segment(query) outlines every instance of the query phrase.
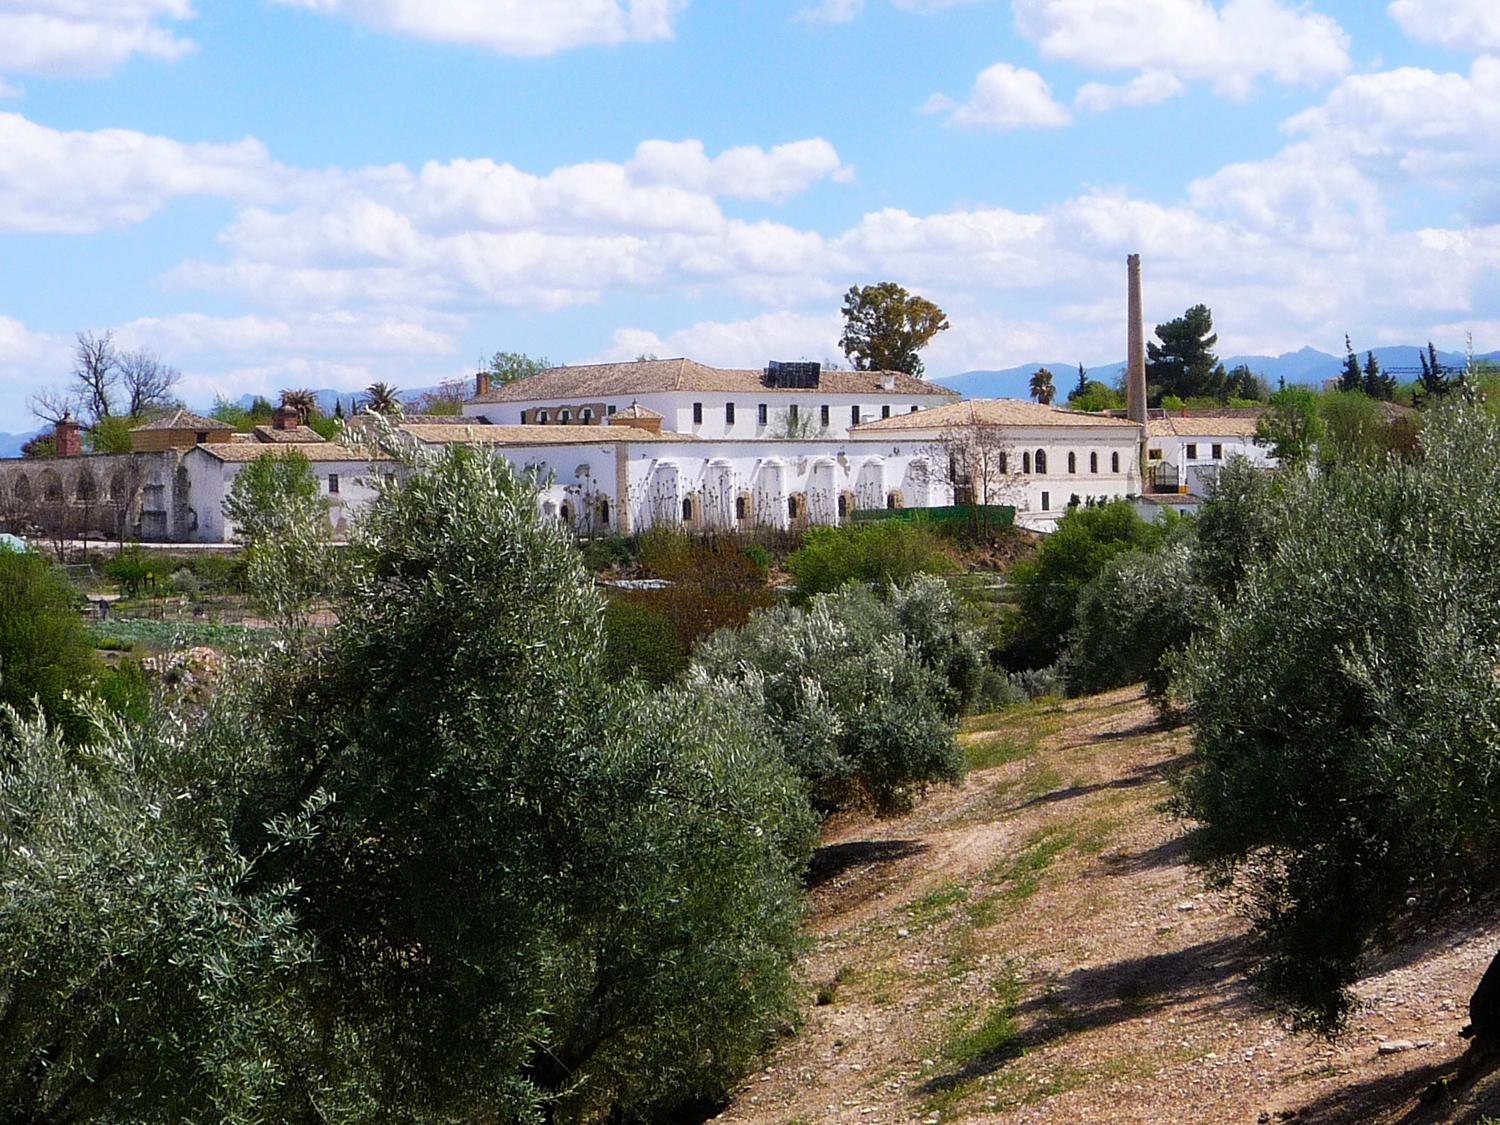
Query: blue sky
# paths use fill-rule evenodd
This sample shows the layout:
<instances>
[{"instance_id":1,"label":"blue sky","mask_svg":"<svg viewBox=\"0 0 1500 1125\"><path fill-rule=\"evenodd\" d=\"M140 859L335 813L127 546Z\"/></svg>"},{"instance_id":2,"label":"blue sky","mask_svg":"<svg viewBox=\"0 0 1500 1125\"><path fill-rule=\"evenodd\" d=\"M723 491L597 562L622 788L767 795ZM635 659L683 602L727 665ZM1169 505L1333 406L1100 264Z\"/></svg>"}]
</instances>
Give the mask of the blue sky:
<instances>
[{"instance_id":1,"label":"blue sky","mask_svg":"<svg viewBox=\"0 0 1500 1125\"><path fill-rule=\"evenodd\" d=\"M729 365L836 356L841 294L850 285L893 279L940 302L954 324L927 353L934 375L1043 359L1105 363L1124 355L1124 255L1143 253L1148 319L1163 320L1200 301L1214 308L1223 352L1272 352L1435 339L1444 348L1500 346L1500 3L1478 0L788 0L0 0L0 431L32 428L25 397L67 379L73 333L113 328L123 345L152 347L181 369L189 402L293 386L425 385L470 372L478 356L505 348L575 363L655 352Z\"/></svg>"}]
</instances>

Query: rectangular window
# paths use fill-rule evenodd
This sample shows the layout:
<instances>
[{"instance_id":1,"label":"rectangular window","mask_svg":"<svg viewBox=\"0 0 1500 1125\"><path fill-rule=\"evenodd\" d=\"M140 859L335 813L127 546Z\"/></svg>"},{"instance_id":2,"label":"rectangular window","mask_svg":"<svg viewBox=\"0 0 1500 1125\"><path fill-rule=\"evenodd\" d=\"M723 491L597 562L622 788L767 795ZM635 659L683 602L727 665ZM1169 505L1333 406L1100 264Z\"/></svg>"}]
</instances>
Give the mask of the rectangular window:
<instances>
[{"instance_id":1,"label":"rectangular window","mask_svg":"<svg viewBox=\"0 0 1500 1125\"><path fill-rule=\"evenodd\" d=\"M1152 448L1148 450L1148 460L1155 461L1162 460L1163 456L1162 450L1159 448Z\"/></svg>"},{"instance_id":2,"label":"rectangular window","mask_svg":"<svg viewBox=\"0 0 1500 1125\"><path fill-rule=\"evenodd\" d=\"M340 490L339 483L339 476L336 474L328 474L328 494L338 494Z\"/></svg>"},{"instance_id":3,"label":"rectangular window","mask_svg":"<svg viewBox=\"0 0 1500 1125\"><path fill-rule=\"evenodd\" d=\"M1189 460L1196 460L1198 448L1196 443L1190 443L1186 445L1186 458Z\"/></svg>"},{"instance_id":4,"label":"rectangular window","mask_svg":"<svg viewBox=\"0 0 1500 1125\"><path fill-rule=\"evenodd\" d=\"M888 404L882 406L882 418L885 419L891 417L891 408Z\"/></svg>"},{"instance_id":5,"label":"rectangular window","mask_svg":"<svg viewBox=\"0 0 1500 1125\"><path fill-rule=\"evenodd\" d=\"M1044 490L1041 494L1041 511L1050 511L1050 493Z\"/></svg>"},{"instance_id":6,"label":"rectangular window","mask_svg":"<svg viewBox=\"0 0 1500 1125\"><path fill-rule=\"evenodd\" d=\"M767 404L763 403L758 405L758 425L765 426L768 422L768 408Z\"/></svg>"},{"instance_id":7,"label":"rectangular window","mask_svg":"<svg viewBox=\"0 0 1500 1125\"><path fill-rule=\"evenodd\" d=\"M919 405L913 404L910 409L910 413L917 413L921 409Z\"/></svg>"},{"instance_id":8,"label":"rectangular window","mask_svg":"<svg viewBox=\"0 0 1500 1125\"><path fill-rule=\"evenodd\" d=\"M799 420L799 408L797 404L791 404L788 409L788 414L789 420L794 426Z\"/></svg>"},{"instance_id":9,"label":"rectangular window","mask_svg":"<svg viewBox=\"0 0 1500 1125\"><path fill-rule=\"evenodd\" d=\"M692 404L693 425L701 425L703 421L703 405L700 401Z\"/></svg>"},{"instance_id":10,"label":"rectangular window","mask_svg":"<svg viewBox=\"0 0 1500 1125\"><path fill-rule=\"evenodd\" d=\"M851 425L858 425L861 421L861 408L857 405L851 406Z\"/></svg>"},{"instance_id":11,"label":"rectangular window","mask_svg":"<svg viewBox=\"0 0 1500 1125\"><path fill-rule=\"evenodd\" d=\"M607 415L615 415L617 407L613 404L609 404L606 409L607 411Z\"/></svg>"},{"instance_id":12,"label":"rectangular window","mask_svg":"<svg viewBox=\"0 0 1500 1125\"><path fill-rule=\"evenodd\" d=\"M830 423L830 406L824 403L820 408L820 422L823 427L828 427Z\"/></svg>"},{"instance_id":13,"label":"rectangular window","mask_svg":"<svg viewBox=\"0 0 1500 1125\"><path fill-rule=\"evenodd\" d=\"M735 425L735 404L732 402L728 402L725 408L725 417L726 425L731 426Z\"/></svg>"},{"instance_id":14,"label":"rectangular window","mask_svg":"<svg viewBox=\"0 0 1500 1125\"><path fill-rule=\"evenodd\" d=\"M1212 445L1212 460L1222 460L1223 456L1223 445L1217 443Z\"/></svg>"}]
</instances>

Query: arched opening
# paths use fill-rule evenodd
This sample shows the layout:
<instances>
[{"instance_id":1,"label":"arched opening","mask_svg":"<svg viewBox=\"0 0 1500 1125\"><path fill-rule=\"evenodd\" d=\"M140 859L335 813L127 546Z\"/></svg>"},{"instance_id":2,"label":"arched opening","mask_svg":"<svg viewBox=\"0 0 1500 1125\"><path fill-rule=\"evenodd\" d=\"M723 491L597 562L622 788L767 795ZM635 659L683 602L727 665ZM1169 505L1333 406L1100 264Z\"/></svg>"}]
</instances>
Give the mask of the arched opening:
<instances>
[{"instance_id":1,"label":"arched opening","mask_svg":"<svg viewBox=\"0 0 1500 1125\"><path fill-rule=\"evenodd\" d=\"M735 499L735 512L736 520L743 523L749 522L752 517L752 506L750 494L742 491Z\"/></svg>"},{"instance_id":2,"label":"arched opening","mask_svg":"<svg viewBox=\"0 0 1500 1125\"><path fill-rule=\"evenodd\" d=\"M789 519L794 523L805 520L807 511L806 500L803 494L795 493L788 496L787 508Z\"/></svg>"},{"instance_id":3,"label":"arched opening","mask_svg":"<svg viewBox=\"0 0 1500 1125\"><path fill-rule=\"evenodd\" d=\"M97 484L93 475L89 470L83 468L80 472L76 482L75 497L78 502L85 503L94 502L98 496Z\"/></svg>"},{"instance_id":4,"label":"arched opening","mask_svg":"<svg viewBox=\"0 0 1500 1125\"><path fill-rule=\"evenodd\" d=\"M567 409L561 409L558 418L560 424L568 424L571 420L571 412Z\"/></svg>"},{"instance_id":5,"label":"arched opening","mask_svg":"<svg viewBox=\"0 0 1500 1125\"><path fill-rule=\"evenodd\" d=\"M886 498L886 506L888 510L894 510L904 508L904 502L901 489L892 489L888 494Z\"/></svg>"},{"instance_id":6,"label":"arched opening","mask_svg":"<svg viewBox=\"0 0 1500 1125\"><path fill-rule=\"evenodd\" d=\"M692 497L687 497L682 500L681 509L681 516L683 524L691 524L694 520L694 506Z\"/></svg>"},{"instance_id":7,"label":"arched opening","mask_svg":"<svg viewBox=\"0 0 1500 1125\"><path fill-rule=\"evenodd\" d=\"M1090 474L1098 474L1098 456L1097 452L1090 452Z\"/></svg>"},{"instance_id":8,"label":"arched opening","mask_svg":"<svg viewBox=\"0 0 1500 1125\"><path fill-rule=\"evenodd\" d=\"M1077 469L1075 452L1069 451L1067 456L1068 474L1076 474Z\"/></svg>"},{"instance_id":9,"label":"arched opening","mask_svg":"<svg viewBox=\"0 0 1500 1125\"><path fill-rule=\"evenodd\" d=\"M22 506L30 503L32 499L32 487L28 477L24 474L20 474L15 478L12 488L12 493L17 505Z\"/></svg>"},{"instance_id":10,"label":"arched opening","mask_svg":"<svg viewBox=\"0 0 1500 1125\"><path fill-rule=\"evenodd\" d=\"M849 510L847 494L839 494L837 505L838 518L843 519L848 517Z\"/></svg>"},{"instance_id":11,"label":"arched opening","mask_svg":"<svg viewBox=\"0 0 1500 1125\"><path fill-rule=\"evenodd\" d=\"M570 502L563 502L559 509L559 517L562 523L566 525L571 526L573 522L573 510Z\"/></svg>"},{"instance_id":12,"label":"arched opening","mask_svg":"<svg viewBox=\"0 0 1500 1125\"><path fill-rule=\"evenodd\" d=\"M547 424L549 421L549 412L545 410L539 410L535 416L537 424Z\"/></svg>"},{"instance_id":13,"label":"arched opening","mask_svg":"<svg viewBox=\"0 0 1500 1125\"><path fill-rule=\"evenodd\" d=\"M602 526L609 526L610 520L610 505L607 499L601 498L598 503L598 507L599 519Z\"/></svg>"},{"instance_id":14,"label":"arched opening","mask_svg":"<svg viewBox=\"0 0 1500 1125\"><path fill-rule=\"evenodd\" d=\"M1022 472L1025 474L1030 474L1032 470L1031 455L1029 452L1023 452L1022 465Z\"/></svg>"},{"instance_id":15,"label":"arched opening","mask_svg":"<svg viewBox=\"0 0 1500 1125\"><path fill-rule=\"evenodd\" d=\"M585 424L591 424L594 416L592 409L586 407L581 410L580 415L580 420Z\"/></svg>"},{"instance_id":16,"label":"arched opening","mask_svg":"<svg viewBox=\"0 0 1500 1125\"><path fill-rule=\"evenodd\" d=\"M44 502L52 504L58 504L63 503L64 493L61 479L55 471L49 470L43 474L42 493Z\"/></svg>"},{"instance_id":17,"label":"arched opening","mask_svg":"<svg viewBox=\"0 0 1500 1125\"><path fill-rule=\"evenodd\" d=\"M1000 451L998 454L998 470L1000 474L1004 474L1008 473L1008 460L1006 451Z\"/></svg>"},{"instance_id":18,"label":"arched opening","mask_svg":"<svg viewBox=\"0 0 1500 1125\"><path fill-rule=\"evenodd\" d=\"M1037 474L1041 475L1047 473L1047 458L1044 450L1038 449L1035 454L1034 462Z\"/></svg>"},{"instance_id":19,"label":"arched opening","mask_svg":"<svg viewBox=\"0 0 1500 1125\"><path fill-rule=\"evenodd\" d=\"M1120 473L1120 457L1118 452L1113 452L1111 455L1111 471L1114 473Z\"/></svg>"},{"instance_id":20,"label":"arched opening","mask_svg":"<svg viewBox=\"0 0 1500 1125\"><path fill-rule=\"evenodd\" d=\"M127 500L129 495L129 483L124 470L117 470L110 479L109 488L109 499L113 502L119 503Z\"/></svg>"}]
</instances>

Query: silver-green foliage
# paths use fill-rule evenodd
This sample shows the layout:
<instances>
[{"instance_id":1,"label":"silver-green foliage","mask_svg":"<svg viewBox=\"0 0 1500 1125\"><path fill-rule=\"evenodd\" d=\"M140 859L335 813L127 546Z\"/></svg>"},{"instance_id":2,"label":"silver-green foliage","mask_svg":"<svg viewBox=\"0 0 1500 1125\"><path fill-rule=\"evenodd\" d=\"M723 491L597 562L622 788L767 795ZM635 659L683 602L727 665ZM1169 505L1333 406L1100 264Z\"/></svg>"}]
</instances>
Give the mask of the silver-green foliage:
<instances>
[{"instance_id":1,"label":"silver-green foliage","mask_svg":"<svg viewBox=\"0 0 1500 1125\"><path fill-rule=\"evenodd\" d=\"M203 816L206 793L168 785L162 765L184 748L179 732L128 729L95 709L92 746L68 748L41 718L29 721L7 706L0 709L0 1119L12 1121L252 1122L274 1116L285 1079L284 1055L303 1024L295 984L309 963L309 943L297 932L287 905L290 888L275 883L248 894L238 885L250 867L214 816ZM268 833L268 847L284 843L300 816Z\"/></svg>"},{"instance_id":2,"label":"silver-green foliage","mask_svg":"<svg viewBox=\"0 0 1500 1125\"><path fill-rule=\"evenodd\" d=\"M308 458L296 449L265 453L238 471L223 504L224 517L237 525L237 535L246 545L248 580L264 613L277 622L300 623L311 602L327 590L335 559L329 543L328 502L321 495Z\"/></svg>"},{"instance_id":3,"label":"silver-green foliage","mask_svg":"<svg viewBox=\"0 0 1500 1125\"><path fill-rule=\"evenodd\" d=\"M362 1091L380 1120L583 1120L611 1110L630 1121L693 1099L723 1096L776 1025L793 1014L790 969L798 948L799 874L811 849L811 818L795 776L755 732L730 724L710 697L676 694L653 697L603 682L602 601L566 531L537 517L534 488L501 458L456 448L435 457L414 454L407 480L383 488L354 535L334 605L340 622L314 650L278 649L258 693L265 770L251 780L239 818L242 847L259 850L261 826L321 789L333 794L305 846L267 858L256 878L295 883L298 924L317 937L319 958L307 989L326 1033L324 1072L332 1087ZM365 1113L319 1105L319 1116L366 1120Z\"/></svg>"},{"instance_id":4,"label":"silver-green foliage","mask_svg":"<svg viewBox=\"0 0 1500 1125\"><path fill-rule=\"evenodd\" d=\"M975 635L946 586L938 580L920 577L882 597L863 585L815 597L806 610L784 605L756 613L743 629L718 631L698 652L688 678L692 691L728 694L747 723L764 731L802 777L816 802L829 808L867 799L883 812L901 809L926 784L960 777L961 761L950 722L962 712L979 688L985 663Z\"/></svg>"},{"instance_id":5,"label":"silver-green foliage","mask_svg":"<svg viewBox=\"0 0 1500 1125\"><path fill-rule=\"evenodd\" d=\"M1500 427L1476 410L1451 408L1426 429L1425 459L1418 465L1358 466L1320 474L1289 473L1263 501L1271 509L1258 525L1276 529L1264 557L1250 560L1234 598L1190 646L1178 664L1198 757L1185 786L1186 808L1203 823L1201 844L1209 859L1247 876L1255 922L1266 943L1263 980L1307 1021L1327 1029L1341 1022L1366 944L1412 895L1441 895L1475 886L1500 852L1500 608Z\"/></svg>"}]
</instances>

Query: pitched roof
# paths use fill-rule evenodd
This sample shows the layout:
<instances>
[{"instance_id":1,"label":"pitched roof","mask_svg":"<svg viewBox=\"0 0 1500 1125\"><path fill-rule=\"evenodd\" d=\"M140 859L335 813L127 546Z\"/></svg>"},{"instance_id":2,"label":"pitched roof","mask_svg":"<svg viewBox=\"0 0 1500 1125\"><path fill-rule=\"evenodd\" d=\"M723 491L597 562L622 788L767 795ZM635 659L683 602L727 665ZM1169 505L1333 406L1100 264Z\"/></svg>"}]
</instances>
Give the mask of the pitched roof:
<instances>
[{"instance_id":1,"label":"pitched roof","mask_svg":"<svg viewBox=\"0 0 1500 1125\"><path fill-rule=\"evenodd\" d=\"M958 426L983 425L1022 427L1071 427L1137 429L1137 425L1127 420L1097 414L1073 411L1020 399L971 399L910 413L894 414L889 418L866 422L850 428L850 434L875 436L893 431L945 429Z\"/></svg>"},{"instance_id":2,"label":"pitched roof","mask_svg":"<svg viewBox=\"0 0 1500 1125\"><path fill-rule=\"evenodd\" d=\"M632 402L631 406L617 411L609 417L615 419L631 419L660 420L664 418L662 414L642 406L637 402Z\"/></svg>"},{"instance_id":3,"label":"pitched roof","mask_svg":"<svg viewBox=\"0 0 1500 1125\"><path fill-rule=\"evenodd\" d=\"M401 428L423 442L433 444L464 442L522 446L600 444L641 441L658 442L690 442L699 440L695 435L674 433L655 433L632 426L568 425L408 425Z\"/></svg>"},{"instance_id":4,"label":"pitched roof","mask_svg":"<svg viewBox=\"0 0 1500 1125\"><path fill-rule=\"evenodd\" d=\"M306 426L301 424L289 429L277 429L273 426L259 425L254 428L253 433L255 440L260 443L297 444L322 443L326 440L320 434Z\"/></svg>"},{"instance_id":5,"label":"pitched roof","mask_svg":"<svg viewBox=\"0 0 1500 1125\"><path fill-rule=\"evenodd\" d=\"M1238 417L1168 416L1167 418L1150 420L1147 424L1147 433L1153 437L1251 437L1256 433L1257 417Z\"/></svg>"},{"instance_id":6,"label":"pitched roof","mask_svg":"<svg viewBox=\"0 0 1500 1125\"><path fill-rule=\"evenodd\" d=\"M208 443L195 445L188 453L200 451L225 463L250 463L265 455L277 456L293 450L299 451L312 462L366 462L386 459L385 455L368 449L354 449L338 443L325 441L316 443L271 443L267 444L246 442Z\"/></svg>"},{"instance_id":7,"label":"pitched roof","mask_svg":"<svg viewBox=\"0 0 1500 1125\"><path fill-rule=\"evenodd\" d=\"M899 372L876 372L822 371L818 388L768 388L762 370L714 368L683 358L552 368L501 386L467 400L476 404L532 401L563 402L677 391L756 393L772 390L788 390L808 394L895 394L957 397L958 391ZM882 378L894 381L891 391L882 389Z\"/></svg>"},{"instance_id":8,"label":"pitched roof","mask_svg":"<svg viewBox=\"0 0 1500 1125\"><path fill-rule=\"evenodd\" d=\"M179 409L173 413L133 428L131 432L156 431L231 431L234 427L223 421L195 414L184 409Z\"/></svg>"}]
</instances>

